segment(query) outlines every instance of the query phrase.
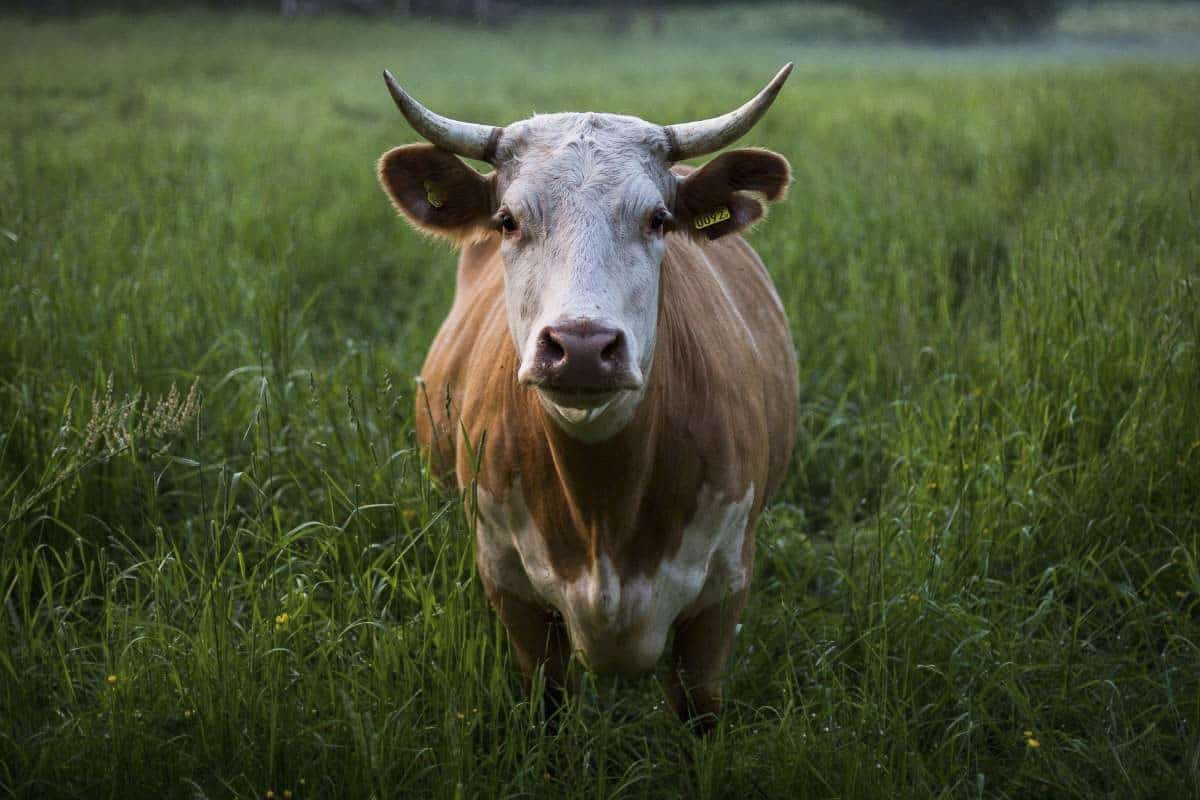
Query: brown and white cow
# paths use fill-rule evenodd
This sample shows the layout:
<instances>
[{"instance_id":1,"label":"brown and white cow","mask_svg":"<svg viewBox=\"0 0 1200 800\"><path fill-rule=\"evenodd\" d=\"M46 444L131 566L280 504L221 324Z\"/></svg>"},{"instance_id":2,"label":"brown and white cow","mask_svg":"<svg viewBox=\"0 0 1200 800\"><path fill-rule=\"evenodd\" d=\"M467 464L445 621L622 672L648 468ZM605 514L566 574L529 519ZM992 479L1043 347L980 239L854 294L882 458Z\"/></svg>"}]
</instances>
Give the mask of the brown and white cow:
<instances>
[{"instance_id":1,"label":"brown and white cow","mask_svg":"<svg viewBox=\"0 0 1200 800\"><path fill-rule=\"evenodd\" d=\"M487 597L506 628L527 683L543 667L550 706L555 705L573 652L597 671L637 673L653 669L674 632L667 697L676 713L710 728L721 706L720 680L750 585L756 520L787 466L797 426L797 366L784 310L760 259L738 234L764 215L764 202L782 198L791 177L785 158L758 148L727 151L697 170L674 162L718 151L748 131L770 106L792 67L789 63L754 99L722 117L664 127L631 117L596 113L543 114L501 128L461 122L436 115L408 96L387 72L388 90L411 125L430 142L391 149L379 160L379 178L398 210L417 228L461 244L455 300L423 367L416 419L418 437L437 475L477 489L477 567ZM481 175L455 155L490 162L495 170Z\"/></svg>"}]
</instances>

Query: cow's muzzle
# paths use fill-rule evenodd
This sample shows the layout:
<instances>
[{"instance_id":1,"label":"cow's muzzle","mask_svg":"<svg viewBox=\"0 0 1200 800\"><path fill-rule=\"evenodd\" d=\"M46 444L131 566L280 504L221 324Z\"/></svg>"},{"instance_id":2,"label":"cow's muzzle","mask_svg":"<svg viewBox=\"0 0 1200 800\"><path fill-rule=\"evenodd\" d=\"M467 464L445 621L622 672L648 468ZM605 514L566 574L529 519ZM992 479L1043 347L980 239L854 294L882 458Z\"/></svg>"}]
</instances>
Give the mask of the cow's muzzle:
<instances>
[{"instance_id":1,"label":"cow's muzzle","mask_svg":"<svg viewBox=\"0 0 1200 800\"><path fill-rule=\"evenodd\" d=\"M641 372L632 359L627 338L620 330L594 321L585 319L565 321L544 327L538 335L532 360L520 369L519 378L521 383L534 386L559 398L573 400L572 404L587 405L602 402L617 391L640 389L643 381Z\"/></svg>"}]
</instances>

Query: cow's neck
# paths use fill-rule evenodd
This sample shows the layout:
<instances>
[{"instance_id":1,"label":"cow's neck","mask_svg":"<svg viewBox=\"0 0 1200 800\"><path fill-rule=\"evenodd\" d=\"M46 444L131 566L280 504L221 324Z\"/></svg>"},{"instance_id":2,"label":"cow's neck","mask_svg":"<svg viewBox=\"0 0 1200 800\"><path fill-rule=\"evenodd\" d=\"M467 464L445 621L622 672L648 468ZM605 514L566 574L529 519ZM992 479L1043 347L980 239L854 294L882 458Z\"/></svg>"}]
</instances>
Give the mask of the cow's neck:
<instances>
[{"instance_id":1,"label":"cow's neck","mask_svg":"<svg viewBox=\"0 0 1200 800\"><path fill-rule=\"evenodd\" d=\"M558 575L567 577L593 563L600 550L606 550L620 574L648 572L678 548L684 525L693 518L702 487L716 481L710 489L727 489L710 462L723 452L714 439L722 426L713 416L711 399L704 390L707 380L706 352L688 315L663 310L661 304L652 368L648 371L644 392L628 423L613 435L595 440L568 434L532 390L517 384L513 367L506 408L498 409L497 424L521 429L524 444L518 450L506 449L502 468L492 473L501 484L489 489L505 493L519 477L523 499ZM679 292L687 288L673 274L669 257L664 263L663 291Z\"/></svg>"},{"instance_id":2,"label":"cow's neck","mask_svg":"<svg viewBox=\"0 0 1200 800\"><path fill-rule=\"evenodd\" d=\"M654 395L649 393L630 412L627 423L614 433L603 438L580 436L576 430L567 431L555 417L555 411L541 408L540 415L546 443L555 480L559 485L568 514L576 529L597 546L601 540L612 540L634 527L654 466L655 441L657 433L657 416L649 411Z\"/></svg>"},{"instance_id":3,"label":"cow's neck","mask_svg":"<svg viewBox=\"0 0 1200 800\"><path fill-rule=\"evenodd\" d=\"M592 442L567 434L530 391L527 395L539 444L528 449L522 473L523 496L559 575L569 575L596 562L601 553L607 554L619 574L628 575L651 572L678 548L684 525L692 518L706 471L704 454L695 451L684 428L704 418L674 415L668 410L678 387L670 387L670 361L664 358L670 338L660 330L654 369L649 372L645 393L627 425L609 438Z\"/></svg>"}]
</instances>

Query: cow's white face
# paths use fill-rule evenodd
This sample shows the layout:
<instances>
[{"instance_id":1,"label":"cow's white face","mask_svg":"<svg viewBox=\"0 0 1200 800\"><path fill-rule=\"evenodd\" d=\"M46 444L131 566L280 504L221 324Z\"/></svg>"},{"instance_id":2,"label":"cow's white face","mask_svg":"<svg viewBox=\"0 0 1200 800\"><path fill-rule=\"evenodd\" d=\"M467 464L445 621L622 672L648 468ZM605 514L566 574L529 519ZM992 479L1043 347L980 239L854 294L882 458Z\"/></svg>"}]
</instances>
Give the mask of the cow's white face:
<instances>
[{"instance_id":1,"label":"cow's white face","mask_svg":"<svg viewBox=\"0 0 1200 800\"><path fill-rule=\"evenodd\" d=\"M600 114L557 114L536 117L506 129L498 152L496 225L502 240L508 324L520 361L518 380L537 389L545 407L571 431L586 436L604 432L632 413L652 367L658 311L659 275L667 232L671 227L675 180L665 161L667 143L661 128L634 118Z\"/></svg>"},{"instance_id":2,"label":"cow's white face","mask_svg":"<svg viewBox=\"0 0 1200 800\"><path fill-rule=\"evenodd\" d=\"M743 149L724 152L697 170L677 175L669 168L676 160L714 152L733 142L765 112L788 74L789 64L750 102L719 118L665 127L632 117L593 113L545 114L500 128L464 123L436 115L413 101L387 73L388 88L402 112L432 143L392 148L379 161L380 180L398 210L419 229L460 242L497 235L504 266L507 321L519 361L516 378L536 391L547 413L571 435L589 442L607 438L623 428L639 406L652 368L660 303L660 271L671 230L706 241L742 231L764 215L764 202L781 198L791 178L787 160L766 150ZM492 163L496 170L484 176L454 156L455 152Z\"/></svg>"}]
</instances>

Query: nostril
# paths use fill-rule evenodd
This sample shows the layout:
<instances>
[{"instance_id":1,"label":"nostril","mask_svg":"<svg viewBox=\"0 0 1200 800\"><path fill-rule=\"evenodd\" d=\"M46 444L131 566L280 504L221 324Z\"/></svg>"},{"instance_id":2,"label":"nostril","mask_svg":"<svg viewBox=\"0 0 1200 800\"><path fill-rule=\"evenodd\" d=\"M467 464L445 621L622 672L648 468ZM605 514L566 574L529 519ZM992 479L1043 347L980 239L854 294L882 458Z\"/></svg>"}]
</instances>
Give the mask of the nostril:
<instances>
[{"instance_id":1,"label":"nostril","mask_svg":"<svg viewBox=\"0 0 1200 800\"><path fill-rule=\"evenodd\" d=\"M610 362L618 360L621 355L621 350L623 343L623 335L619 332L613 336L611 341L601 350L601 360L604 362Z\"/></svg>"},{"instance_id":2,"label":"nostril","mask_svg":"<svg viewBox=\"0 0 1200 800\"><path fill-rule=\"evenodd\" d=\"M540 334L538 346L539 354L544 362L552 363L556 363L564 359L566 354L565 349L554 335L553 331L546 329Z\"/></svg>"}]
</instances>

